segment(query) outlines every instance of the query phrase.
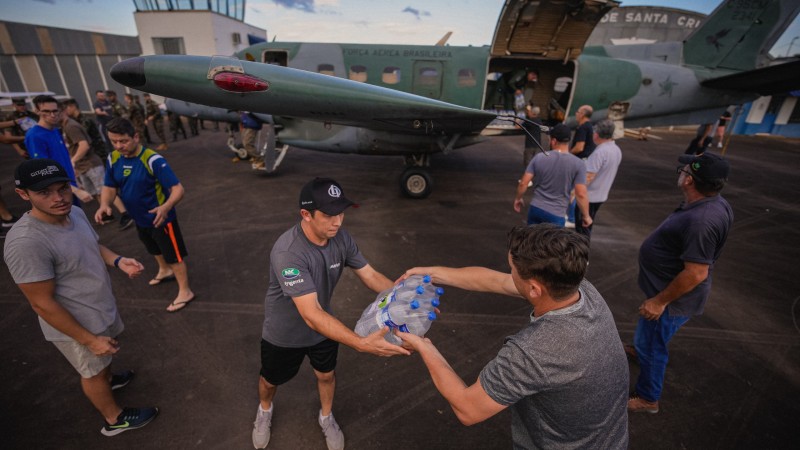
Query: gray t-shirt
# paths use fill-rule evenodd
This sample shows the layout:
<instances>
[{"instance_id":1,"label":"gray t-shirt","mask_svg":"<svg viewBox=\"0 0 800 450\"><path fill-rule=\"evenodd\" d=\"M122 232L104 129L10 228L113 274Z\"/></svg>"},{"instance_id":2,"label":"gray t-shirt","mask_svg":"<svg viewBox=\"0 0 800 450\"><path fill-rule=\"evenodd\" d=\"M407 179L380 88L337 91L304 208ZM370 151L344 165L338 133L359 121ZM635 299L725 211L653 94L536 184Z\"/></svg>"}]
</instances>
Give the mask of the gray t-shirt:
<instances>
[{"instance_id":1,"label":"gray t-shirt","mask_svg":"<svg viewBox=\"0 0 800 450\"><path fill-rule=\"evenodd\" d=\"M537 318L532 317L531 323L516 334L508 338L496 357L481 371L479 379L482 387L492 399L502 405L510 405L512 412L512 436L514 449L626 449L628 444L628 428L627 409L629 374L627 362L613 317L603 298L589 282L585 280L580 285L580 301L566 308L549 312Z\"/></svg>"},{"instance_id":2,"label":"gray t-shirt","mask_svg":"<svg viewBox=\"0 0 800 450\"><path fill-rule=\"evenodd\" d=\"M533 183L534 194L530 204L557 216L563 216L566 212L570 194L575 184L586 184L586 167L582 160L571 154L552 150L547 152L540 152L533 158L526 169L526 172L534 174Z\"/></svg>"},{"instance_id":3,"label":"gray t-shirt","mask_svg":"<svg viewBox=\"0 0 800 450\"><path fill-rule=\"evenodd\" d=\"M29 213L24 214L7 234L4 246L4 259L16 284L37 282L55 279L55 300L63 307L85 328L92 333L100 333L112 325L118 317L116 302L112 292L110 278L99 249L98 237L82 210L73 206L67 225L48 224L32 217ZM70 337L58 331L40 317L39 321L45 339L49 341L72 341Z\"/></svg>"},{"instance_id":4,"label":"gray t-shirt","mask_svg":"<svg viewBox=\"0 0 800 450\"><path fill-rule=\"evenodd\" d=\"M608 195L613 183L622 158L621 151L614 141L609 141L598 145L585 162L586 162L586 173L595 173L595 177L588 187L588 198L590 203L603 203L608 199Z\"/></svg>"},{"instance_id":5,"label":"gray t-shirt","mask_svg":"<svg viewBox=\"0 0 800 450\"><path fill-rule=\"evenodd\" d=\"M265 300L265 318L262 330L262 338L276 346L293 348L311 346L323 341L326 337L309 328L296 308L292 298L316 292L319 304L328 313L333 315L331 300L334 289L346 267L359 269L367 265L367 261L362 255L354 241L347 231L340 228L337 234L324 246L318 246L307 240L299 223L279 237L272 249L270 256L270 281Z\"/></svg>"}]
</instances>

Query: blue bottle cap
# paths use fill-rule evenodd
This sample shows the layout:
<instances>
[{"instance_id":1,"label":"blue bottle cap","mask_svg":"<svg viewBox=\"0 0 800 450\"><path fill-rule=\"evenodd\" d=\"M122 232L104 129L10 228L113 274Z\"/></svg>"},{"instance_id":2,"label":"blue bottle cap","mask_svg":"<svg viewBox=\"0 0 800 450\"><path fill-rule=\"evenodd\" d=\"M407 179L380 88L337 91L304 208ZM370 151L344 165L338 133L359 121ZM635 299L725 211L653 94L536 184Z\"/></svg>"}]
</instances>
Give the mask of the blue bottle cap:
<instances>
[{"instance_id":1,"label":"blue bottle cap","mask_svg":"<svg viewBox=\"0 0 800 450\"><path fill-rule=\"evenodd\" d=\"M419 285L416 289L416 293L419 294L423 294L425 292L424 287L420 286Z\"/></svg>"},{"instance_id":2,"label":"blue bottle cap","mask_svg":"<svg viewBox=\"0 0 800 450\"><path fill-rule=\"evenodd\" d=\"M419 303L415 298L410 304L411 309L417 309L420 307Z\"/></svg>"},{"instance_id":3,"label":"blue bottle cap","mask_svg":"<svg viewBox=\"0 0 800 450\"><path fill-rule=\"evenodd\" d=\"M430 283L431 281L431 277L428 275L424 275L423 278L423 282L426 283Z\"/></svg>"},{"instance_id":4,"label":"blue bottle cap","mask_svg":"<svg viewBox=\"0 0 800 450\"><path fill-rule=\"evenodd\" d=\"M436 319L437 317L437 316L435 312L431 311L428 315L428 319L432 321Z\"/></svg>"},{"instance_id":5,"label":"blue bottle cap","mask_svg":"<svg viewBox=\"0 0 800 450\"><path fill-rule=\"evenodd\" d=\"M433 298L431 301L432 306L437 307L439 306L440 302L438 298Z\"/></svg>"}]
</instances>

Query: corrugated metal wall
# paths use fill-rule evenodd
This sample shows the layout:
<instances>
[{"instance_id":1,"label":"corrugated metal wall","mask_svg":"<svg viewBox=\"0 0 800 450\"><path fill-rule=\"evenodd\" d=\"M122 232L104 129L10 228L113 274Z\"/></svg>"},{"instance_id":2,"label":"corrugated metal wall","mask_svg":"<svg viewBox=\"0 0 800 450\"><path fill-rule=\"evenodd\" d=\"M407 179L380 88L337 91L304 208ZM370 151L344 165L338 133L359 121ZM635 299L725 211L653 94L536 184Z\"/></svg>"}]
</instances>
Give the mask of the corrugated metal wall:
<instances>
[{"instance_id":1,"label":"corrugated metal wall","mask_svg":"<svg viewBox=\"0 0 800 450\"><path fill-rule=\"evenodd\" d=\"M141 54L139 38L11 22L0 21L0 91L51 91L59 95L74 97L84 111L91 111L95 90L115 90L120 97L130 90L117 83L108 76L110 68L117 62Z\"/></svg>"}]
</instances>

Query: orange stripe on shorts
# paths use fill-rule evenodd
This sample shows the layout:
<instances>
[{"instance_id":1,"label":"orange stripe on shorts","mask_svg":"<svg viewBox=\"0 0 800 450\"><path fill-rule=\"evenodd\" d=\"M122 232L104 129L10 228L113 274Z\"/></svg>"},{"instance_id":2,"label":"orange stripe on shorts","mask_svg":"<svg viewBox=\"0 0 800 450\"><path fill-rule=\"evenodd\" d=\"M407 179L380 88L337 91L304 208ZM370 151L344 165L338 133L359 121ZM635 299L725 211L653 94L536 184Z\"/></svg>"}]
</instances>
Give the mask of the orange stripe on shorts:
<instances>
[{"instance_id":1,"label":"orange stripe on shorts","mask_svg":"<svg viewBox=\"0 0 800 450\"><path fill-rule=\"evenodd\" d=\"M166 225L166 232L169 237L176 255L178 263L182 262L182 256L179 250L179 248L175 237L173 225L171 222Z\"/></svg>"}]
</instances>

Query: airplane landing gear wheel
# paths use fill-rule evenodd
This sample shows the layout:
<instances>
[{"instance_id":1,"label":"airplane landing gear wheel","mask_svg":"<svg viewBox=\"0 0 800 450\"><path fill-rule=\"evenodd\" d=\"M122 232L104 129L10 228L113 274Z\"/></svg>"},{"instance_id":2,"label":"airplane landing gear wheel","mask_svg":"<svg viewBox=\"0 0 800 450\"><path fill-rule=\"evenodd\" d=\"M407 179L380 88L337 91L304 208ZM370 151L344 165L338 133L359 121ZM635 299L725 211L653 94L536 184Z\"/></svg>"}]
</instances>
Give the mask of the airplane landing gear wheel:
<instances>
[{"instance_id":1,"label":"airplane landing gear wheel","mask_svg":"<svg viewBox=\"0 0 800 450\"><path fill-rule=\"evenodd\" d=\"M247 151L242 147L237 147L234 136L229 136L227 143L228 148L241 160L245 160L249 158Z\"/></svg>"},{"instance_id":2,"label":"airplane landing gear wheel","mask_svg":"<svg viewBox=\"0 0 800 450\"><path fill-rule=\"evenodd\" d=\"M415 168L409 168L401 175L401 189L405 195L411 198L421 199L429 196L432 190L432 180L429 174L423 170Z\"/></svg>"}]
</instances>

